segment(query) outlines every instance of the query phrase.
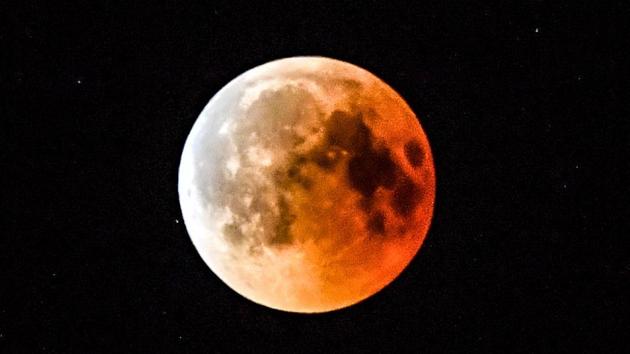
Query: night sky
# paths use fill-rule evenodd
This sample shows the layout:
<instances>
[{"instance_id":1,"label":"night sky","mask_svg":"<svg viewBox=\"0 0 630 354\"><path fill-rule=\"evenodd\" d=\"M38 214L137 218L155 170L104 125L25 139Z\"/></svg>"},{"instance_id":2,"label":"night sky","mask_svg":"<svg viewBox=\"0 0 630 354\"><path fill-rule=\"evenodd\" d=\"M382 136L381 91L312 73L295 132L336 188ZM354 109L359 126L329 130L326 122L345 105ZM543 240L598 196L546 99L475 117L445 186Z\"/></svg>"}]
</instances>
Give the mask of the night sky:
<instances>
[{"instance_id":1,"label":"night sky","mask_svg":"<svg viewBox=\"0 0 630 354\"><path fill-rule=\"evenodd\" d=\"M463 1L408 2L408 7L395 7L391 2L357 1L334 5L235 5L234 0L219 5L208 1L82 2L61 5L51 1L23 1L2 6L2 85L9 92L2 97L3 224L0 239L0 352L224 352L235 351L396 352L406 348L420 352L628 352L630 268L627 185L630 120L621 105L623 77L628 73L621 54L627 49L628 6L570 1L526 1L488 5ZM299 315L272 310L246 300L224 285L201 260L182 223L177 191L177 172L184 141L199 113L215 92L240 73L271 60L296 55L322 55L346 61L370 70L398 91L419 117L430 142L435 160L437 192L433 224L419 253L397 280L370 299L340 311L317 315Z\"/></svg>"}]
</instances>

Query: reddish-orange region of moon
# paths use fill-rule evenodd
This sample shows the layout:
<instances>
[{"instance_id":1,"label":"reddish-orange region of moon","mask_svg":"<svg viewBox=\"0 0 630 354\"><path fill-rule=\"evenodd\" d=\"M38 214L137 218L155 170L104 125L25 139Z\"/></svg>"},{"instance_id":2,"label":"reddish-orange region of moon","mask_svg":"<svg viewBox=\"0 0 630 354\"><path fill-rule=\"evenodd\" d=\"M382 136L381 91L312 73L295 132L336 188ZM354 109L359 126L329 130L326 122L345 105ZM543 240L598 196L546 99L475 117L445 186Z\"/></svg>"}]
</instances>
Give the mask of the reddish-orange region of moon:
<instances>
[{"instance_id":1,"label":"reddish-orange region of moon","mask_svg":"<svg viewBox=\"0 0 630 354\"><path fill-rule=\"evenodd\" d=\"M343 119L353 119L352 114L358 116L366 124L371 136L369 149L387 151L397 174L389 185L378 186L371 192L369 204L364 206L366 197L361 195L348 180L347 173L330 173L313 164L302 167L302 177L318 181L306 188L296 185L292 189L293 200L296 217L292 229L294 236L302 241L310 262L316 266L322 280L317 294L306 292L300 295L304 303L326 302L322 307L348 305L350 300L365 298L378 291L396 277L409 262L422 244L431 220L435 195L435 175L431 153L427 139L416 121L411 121L404 101L398 98L386 106L380 101L362 103L368 110L346 115ZM347 143L361 144L351 126L338 134L336 143L343 145ZM398 197L414 204L409 212L396 211L392 204ZM370 215L376 212L382 223L380 233L369 229ZM348 170L353 161L352 153L339 158L336 168ZM365 155L366 146L360 146L354 155ZM369 114L373 108L378 108L378 114ZM399 123L395 130L391 125L390 121ZM396 196L397 192L409 193L404 196Z\"/></svg>"}]
</instances>

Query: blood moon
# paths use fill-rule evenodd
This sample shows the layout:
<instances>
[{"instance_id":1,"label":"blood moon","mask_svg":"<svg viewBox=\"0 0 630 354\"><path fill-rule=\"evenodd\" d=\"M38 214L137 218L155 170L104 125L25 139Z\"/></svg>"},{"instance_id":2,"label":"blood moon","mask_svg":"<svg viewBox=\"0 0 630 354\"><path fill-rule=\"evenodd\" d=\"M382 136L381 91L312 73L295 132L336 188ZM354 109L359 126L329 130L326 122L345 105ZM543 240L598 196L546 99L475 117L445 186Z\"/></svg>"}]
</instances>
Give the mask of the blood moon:
<instances>
[{"instance_id":1,"label":"blood moon","mask_svg":"<svg viewBox=\"0 0 630 354\"><path fill-rule=\"evenodd\" d=\"M330 311L352 305L374 294L396 278L418 251L427 233L432 216L435 193L435 176L431 151L426 136L417 118L402 98L390 87L370 72L349 63L322 57L293 57L270 62L247 71L230 82L211 99L194 124L185 144L180 162L178 191L185 225L198 252L213 272L232 289L254 302L280 310L309 313Z\"/></svg>"}]
</instances>

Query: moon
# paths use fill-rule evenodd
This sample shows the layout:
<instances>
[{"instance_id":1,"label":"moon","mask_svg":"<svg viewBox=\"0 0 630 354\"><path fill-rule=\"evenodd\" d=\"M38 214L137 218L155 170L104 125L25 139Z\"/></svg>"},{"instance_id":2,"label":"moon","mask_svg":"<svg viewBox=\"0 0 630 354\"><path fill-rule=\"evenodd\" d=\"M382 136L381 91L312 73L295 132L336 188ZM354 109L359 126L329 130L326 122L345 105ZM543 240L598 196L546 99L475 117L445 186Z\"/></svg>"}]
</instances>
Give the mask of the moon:
<instances>
[{"instance_id":1,"label":"moon","mask_svg":"<svg viewBox=\"0 0 630 354\"><path fill-rule=\"evenodd\" d=\"M251 69L232 80L209 101L194 124L184 145L179 169L178 190L184 223L196 250L214 274L232 289L249 300L268 307L289 312L316 313L344 308L370 297L395 279L416 255L427 233L432 218L435 195L435 172L429 143L418 119L400 95L375 75L355 65L325 57L293 57L273 61Z\"/></svg>"}]
</instances>

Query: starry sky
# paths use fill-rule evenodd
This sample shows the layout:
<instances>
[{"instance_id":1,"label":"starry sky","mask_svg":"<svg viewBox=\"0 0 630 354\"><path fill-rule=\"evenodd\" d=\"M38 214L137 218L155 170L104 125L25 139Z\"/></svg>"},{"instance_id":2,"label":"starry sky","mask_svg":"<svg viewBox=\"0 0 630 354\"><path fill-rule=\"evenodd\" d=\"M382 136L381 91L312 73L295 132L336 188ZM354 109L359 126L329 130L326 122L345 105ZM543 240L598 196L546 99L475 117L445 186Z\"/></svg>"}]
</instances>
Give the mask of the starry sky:
<instances>
[{"instance_id":1,"label":"starry sky","mask_svg":"<svg viewBox=\"0 0 630 354\"><path fill-rule=\"evenodd\" d=\"M0 251L0 352L218 352L271 350L393 352L404 348L432 352L505 351L510 352L569 351L628 352L630 251L623 241L627 238L627 163L629 122L621 106L622 79L627 70L622 64L628 6L567 1L479 2L418 2L398 7L386 1L339 2L334 6L199 1L67 2L23 1L0 5L4 17L0 38L3 45L2 86L8 89L2 100L2 148L4 217ZM184 141L194 121L212 95L241 72L271 60L296 55L322 55L354 63L369 70L395 88L417 114L430 141L435 161L437 188L434 220L419 254L397 280L370 299L341 311L309 316L279 312L255 304L235 294L210 272L195 250L182 223L177 194L177 170Z\"/></svg>"}]
</instances>

